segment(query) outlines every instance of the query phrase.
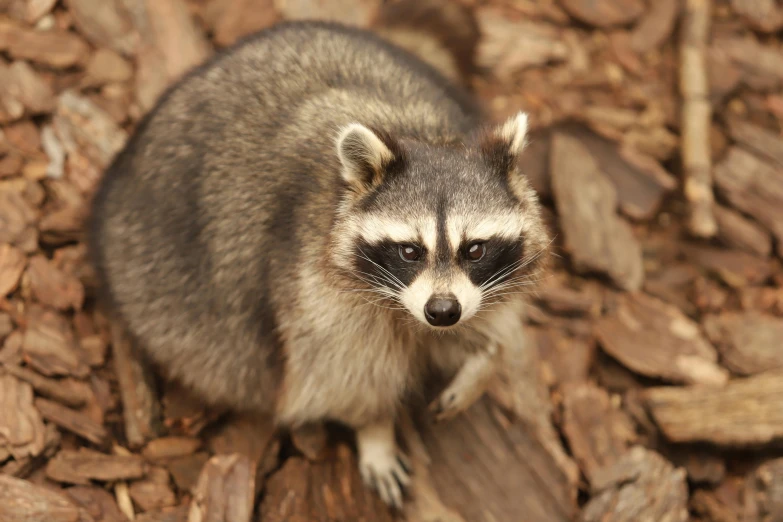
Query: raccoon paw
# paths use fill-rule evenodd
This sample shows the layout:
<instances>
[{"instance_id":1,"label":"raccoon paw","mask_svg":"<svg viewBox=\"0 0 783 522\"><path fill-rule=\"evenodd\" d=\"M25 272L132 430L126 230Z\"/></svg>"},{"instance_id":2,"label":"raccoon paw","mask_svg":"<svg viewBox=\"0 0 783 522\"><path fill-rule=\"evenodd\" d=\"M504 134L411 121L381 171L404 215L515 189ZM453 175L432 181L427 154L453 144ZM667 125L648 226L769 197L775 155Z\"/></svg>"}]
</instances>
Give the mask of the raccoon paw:
<instances>
[{"instance_id":1,"label":"raccoon paw","mask_svg":"<svg viewBox=\"0 0 783 522\"><path fill-rule=\"evenodd\" d=\"M480 397L484 390L478 387L469 387L459 386L460 382L455 382L444 390L435 401L430 404L429 409L434 416L436 422L444 421L452 418L466 410Z\"/></svg>"},{"instance_id":2,"label":"raccoon paw","mask_svg":"<svg viewBox=\"0 0 783 522\"><path fill-rule=\"evenodd\" d=\"M403 498L410 484L411 466L407 456L395 449L391 451L375 451L363 453L360 457L359 467L362 478L366 485L377 492L383 501L390 507L401 510L403 506Z\"/></svg>"}]
</instances>

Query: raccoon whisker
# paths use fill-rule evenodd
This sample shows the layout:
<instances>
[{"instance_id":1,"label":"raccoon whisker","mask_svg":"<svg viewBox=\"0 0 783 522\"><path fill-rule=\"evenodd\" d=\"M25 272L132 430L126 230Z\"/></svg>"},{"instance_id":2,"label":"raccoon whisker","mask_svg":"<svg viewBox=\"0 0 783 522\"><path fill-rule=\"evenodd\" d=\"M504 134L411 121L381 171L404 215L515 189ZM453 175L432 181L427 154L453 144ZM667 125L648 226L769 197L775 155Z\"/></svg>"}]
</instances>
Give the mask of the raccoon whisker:
<instances>
[{"instance_id":1,"label":"raccoon whisker","mask_svg":"<svg viewBox=\"0 0 783 522\"><path fill-rule=\"evenodd\" d=\"M405 288L406 285L403 284L402 281L389 271L371 259L360 249L362 256L358 256L368 261L374 265L391 278L401 290Z\"/></svg>"},{"instance_id":2,"label":"raccoon whisker","mask_svg":"<svg viewBox=\"0 0 783 522\"><path fill-rule=\"evenodd\" d=\"M369 280L359 276L359 279L375 287L381 287L387 290L391 291L384 282L402 291L404 288L399 286L393 281L389 279L382 274L370 274L359 271L355 272L361 274L371 279Z\"/></svg>"},{"instance_id":3,"label":"raccoon whisker","mask_svg":"<svg viewBox=\"0 0 783 522\"><path fill-rule=\"evenodd\" d=\"M518 268L525 259L522 259L503 268L494 274L486 281L482 285L478 286L481 291L495 284Z\"/></svg>"}]
</instances>

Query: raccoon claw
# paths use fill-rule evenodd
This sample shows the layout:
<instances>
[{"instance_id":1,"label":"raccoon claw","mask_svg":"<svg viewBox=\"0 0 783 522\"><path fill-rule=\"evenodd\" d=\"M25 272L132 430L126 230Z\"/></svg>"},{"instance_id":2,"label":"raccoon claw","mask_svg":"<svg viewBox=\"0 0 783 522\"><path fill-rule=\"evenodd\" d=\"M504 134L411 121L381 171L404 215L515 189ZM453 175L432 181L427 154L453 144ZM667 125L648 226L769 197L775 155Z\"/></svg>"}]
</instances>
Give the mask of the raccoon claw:
<instances>
[{"instance_id":1,"label":"raccoon claw","mask_svg":"<svg viewBox=\"0 0 783 522\"><path fill-rule=\"evenodd\" d=\"M360 472L363 480L367 486L376 491L384 502L391 507L401 511L403 504L403 499L410 484L410 463L407 457L398 451L396 454L370 455L363 457L360 462Z\"/></svg>"},{"instance_id":2,"label":"raccoon claw","mask_svg":"<svg viewBox=\"0 0 783 522\"><path fill-rule=\"evenodd\" d=\"M457 392L447 390L434 401L430 404L429 409L434 416L435 422L440 422L451 418L458 414L462 409L459 404Z\"/></svg>"}]
</instances>

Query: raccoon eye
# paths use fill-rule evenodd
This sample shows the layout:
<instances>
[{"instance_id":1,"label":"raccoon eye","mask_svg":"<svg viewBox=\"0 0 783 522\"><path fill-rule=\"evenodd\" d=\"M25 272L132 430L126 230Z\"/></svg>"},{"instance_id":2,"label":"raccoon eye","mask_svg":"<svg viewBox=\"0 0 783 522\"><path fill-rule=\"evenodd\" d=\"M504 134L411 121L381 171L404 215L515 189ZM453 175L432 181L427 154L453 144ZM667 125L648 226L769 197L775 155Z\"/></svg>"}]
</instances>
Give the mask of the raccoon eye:
<instances>
[{"instance_id":1,"label":"raccoon eye","mask_svg":"<svg viewBox=\"0 0 783 522\"><path fill-rule=\"evenodd\" d=\"M412 245L399 245L399 254L402 259L407 262L411 262L415 261L419 259L421 255L421 250L419 247Z\"/></svg>"},{"instance_id":2,"label":"raccoon eye","mask_svg":"<svg viewBox=\"0 0 783 522\"><path fill-rule=\"evenodd\" d=\"M471 261L477 261L481 260L484 256L486 252L486 246L482 243L474 243L469 245L467 249L467 258Z\"/></svg>"}]
</instances>

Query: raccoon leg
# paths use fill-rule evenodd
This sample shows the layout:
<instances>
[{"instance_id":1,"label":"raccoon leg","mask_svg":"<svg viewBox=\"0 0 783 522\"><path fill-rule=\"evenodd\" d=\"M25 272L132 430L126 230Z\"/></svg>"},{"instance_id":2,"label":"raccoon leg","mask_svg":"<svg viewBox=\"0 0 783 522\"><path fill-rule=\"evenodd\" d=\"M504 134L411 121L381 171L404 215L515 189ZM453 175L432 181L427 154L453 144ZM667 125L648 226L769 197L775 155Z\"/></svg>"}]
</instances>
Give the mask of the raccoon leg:
<instances>
[{"instance_id":1,"label":"raccoon leg","mask_svg":"<svg viewBox=\"0 0 783 522\"><path fill-rule=\"evenodd\" d=\"M453 417L459 413L464 411L477 401L486 390L491 379L495 372L496 364L496 357L498 350L496 344L490 344L488 348L470 355L447 387L430 406L430 410L435 416L436 421L442 421Z\"/></svg>"},{"instance_id":2,"label":"raccoon leg","mask_svg":"<svg viewBox=\"0 0 783 522\"><path fill-rule=\"evenodd\" d=\"M400 451L396 444L394 430L394 421L391 417L365 426L357 430L357 442L359 457L359 469L365 484L377 491L386 504L398 509L402 508L404 492L410 484L410 474L411 466L407 456Z\"/></svg>"}]
</instances>

